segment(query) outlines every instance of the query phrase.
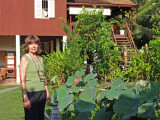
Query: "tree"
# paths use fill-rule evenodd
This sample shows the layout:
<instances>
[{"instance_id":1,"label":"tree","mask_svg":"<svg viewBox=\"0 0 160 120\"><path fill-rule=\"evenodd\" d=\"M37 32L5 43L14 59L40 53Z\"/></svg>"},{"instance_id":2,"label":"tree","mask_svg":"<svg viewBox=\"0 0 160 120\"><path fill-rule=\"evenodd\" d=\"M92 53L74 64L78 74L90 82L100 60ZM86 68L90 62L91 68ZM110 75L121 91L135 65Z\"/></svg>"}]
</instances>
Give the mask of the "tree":
<instances>
[{"instance_id":1,"label":"tree","mask_svg":"<svg viewBox=\"0 0 160 120\"><path fill-rule=\"evenodd\" d=\"M149 20L151 19L151 18L156 16L160 9L160 4L159 0L134 0L135 3L136 1L139 5L138 13L135 13L134 16L134 20L133 22L134 26L133 33L134 39L138 48L140 48L151 40L154 33L153 29L152 31L152 26L153 22Z\"/></svg>"},{"instance_id":2,"label":"tree","mask_svg":"<svg viewBox=\"0 0 160 120\"><path fill-rule=\"evenodd\" d=\"M95 10L91 11L84 8L86 7L83 7L83 9L80 14L76 16L77 20L76 24L75 24L73 29L72 32L74 35L74 39L71 39L71 36L67 41L67 47L72 49L73 45L74 47L73 42L78 44L75 45L79 45L76 47L79 48L81 51L81 56L88 61L89 64L93 65L94 71L98 73L99 75L99 77L107 79L106 76L106 75L110 76L107 78L113 80L115 76L116 78L116 73L118 72L112 73L113 69L117 69L119 65L120 55L118 48L114 42L113 40L112 31L112 21L106 21L105 18L102 13L103 13L103 9L102 9L98 11ZM69 34L71 33L69 32L65 31Z\"/></svg>"}]
</instances>

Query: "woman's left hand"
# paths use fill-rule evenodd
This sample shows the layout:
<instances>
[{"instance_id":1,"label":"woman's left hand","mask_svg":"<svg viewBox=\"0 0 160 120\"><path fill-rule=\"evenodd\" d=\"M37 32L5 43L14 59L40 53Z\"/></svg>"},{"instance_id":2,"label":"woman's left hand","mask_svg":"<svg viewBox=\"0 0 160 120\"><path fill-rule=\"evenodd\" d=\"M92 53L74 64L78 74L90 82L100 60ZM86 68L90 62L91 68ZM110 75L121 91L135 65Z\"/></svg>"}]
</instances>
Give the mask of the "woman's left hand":
<instances>
[{"instance_id":1,"label":"woman's left hand","mask_svg":"<svg viewBox=\"0 0 160 120\"><path fill-rule=\"evenodd\" d=\"M47 92L46 99L47 106L48 105L50 105L50 100L51 100L49 92Z\"/></svg>"}]
</instances>

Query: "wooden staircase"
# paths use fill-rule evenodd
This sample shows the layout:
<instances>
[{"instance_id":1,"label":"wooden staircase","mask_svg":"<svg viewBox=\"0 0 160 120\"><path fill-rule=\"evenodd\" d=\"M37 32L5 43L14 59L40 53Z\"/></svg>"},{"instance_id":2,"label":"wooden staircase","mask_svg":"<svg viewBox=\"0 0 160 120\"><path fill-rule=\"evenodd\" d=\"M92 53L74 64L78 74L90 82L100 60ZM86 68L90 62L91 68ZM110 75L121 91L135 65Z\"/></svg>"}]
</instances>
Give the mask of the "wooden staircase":
<instances>
[{"instance_id":1,"label":"wooden staircase","mask_svg":"<svg viewBox=\"0 0 160 120\"><path fill-rule=\"evenodd\" d=\"M129 28L128 24L126 24L125 35L113 34L114 36L114 40L117 45L118 47L119 45L119 50L120 50L122 54L121 55L123 58L122 64L122 68L125 68L129 66L127 65L131 62L130 59L133 53L137 54L136 47L132 37L131 32Z\"/></svg>"}]
</instances>

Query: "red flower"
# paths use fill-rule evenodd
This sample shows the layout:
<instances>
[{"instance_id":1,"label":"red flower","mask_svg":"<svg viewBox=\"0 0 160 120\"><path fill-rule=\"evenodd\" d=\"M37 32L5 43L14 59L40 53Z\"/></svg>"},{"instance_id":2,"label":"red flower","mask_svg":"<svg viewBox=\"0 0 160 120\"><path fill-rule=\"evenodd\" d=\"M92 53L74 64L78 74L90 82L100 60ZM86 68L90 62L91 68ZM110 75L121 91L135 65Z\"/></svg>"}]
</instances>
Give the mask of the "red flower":
<instances>
[{"instance_id":1,"label":"red flower","mask_svg":"<svg viewBox=\"0 0 160 120\"><path fill-rule=\"evenodd\" d=\"M158 66L160 66L159 64Z\"/></svg>"},{"instance_id":2,"label":"red flower","mask_svg":"<svg viewBox=\"0 0 160 120\"><path fill-rule=\"evenodd\" d=\"M157 54L158 54L157 50L156 53Z\"/></svg>"},{"instance_id":3,"label":"red flower","mask_svg":"<svg viewBox=\"0 0 160 120\"><path fill-rule=\"evenodd\" d=\"M152 39L154 39L154 36L152 36Z\"/></svg>"}]
</instances>

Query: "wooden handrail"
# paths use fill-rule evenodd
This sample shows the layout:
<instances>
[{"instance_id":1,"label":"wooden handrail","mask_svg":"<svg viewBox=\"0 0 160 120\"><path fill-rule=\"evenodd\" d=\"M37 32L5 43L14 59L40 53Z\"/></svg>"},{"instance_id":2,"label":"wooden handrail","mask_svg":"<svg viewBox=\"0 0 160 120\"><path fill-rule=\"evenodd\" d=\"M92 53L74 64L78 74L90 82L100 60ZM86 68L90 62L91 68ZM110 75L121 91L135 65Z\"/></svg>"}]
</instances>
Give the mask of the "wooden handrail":
<instances>
[{"instance_id":1,"label":"wooden handrail","mask_svg":"<svg viewBox=\"0 0 160 120\"><path fill-rule=\"evenodd\" d=\"M115 43L117 44L116 38L114 32L114 30L112 30L113 38Z\"/></svg>"},{"instance_id":2,"label":"wooden handrail","mask_svg":"<svg viewBox=\"0 0 160 120\"><path fill-rule=\"evenodd\" d=\"M128 34L126 34L128 38L131 43L132 46L135 50L136 47L134 41L132 37L131 32L127 23L126 24L126 33Z\"/></svg>"}]
</instances>

